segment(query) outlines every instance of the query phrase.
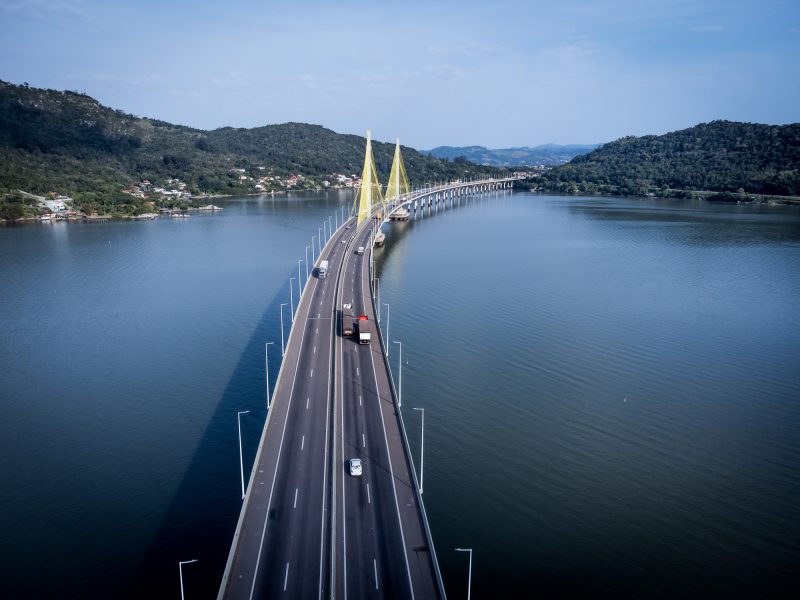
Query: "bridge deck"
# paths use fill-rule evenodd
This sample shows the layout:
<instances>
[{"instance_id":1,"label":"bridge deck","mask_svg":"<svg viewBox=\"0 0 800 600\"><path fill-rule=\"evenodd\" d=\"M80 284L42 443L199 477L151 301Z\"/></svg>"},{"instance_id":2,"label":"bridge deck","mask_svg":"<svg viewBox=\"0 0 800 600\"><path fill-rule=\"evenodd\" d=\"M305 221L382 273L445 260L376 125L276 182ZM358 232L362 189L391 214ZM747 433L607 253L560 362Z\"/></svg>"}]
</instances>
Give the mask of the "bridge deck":
<instances>
[{"instance_id":1,"label":"bridge deck","mask_svg":"<svg viewBox=\"0 0 800 600\"><path fill-rule=\"evenodd\" d=\"M340 311L343 303L352 302L355 314L366 314L374 324L375 313L370 285L369 253L358 255L352 249L362 246L371 248L373 218L356 228L353 218L335 232L319 256L330 262L327 279L311 278L303 292L280 371L219 592L219 598L301 597L380 598L384 597L429 598L445 596L414 470L382 343L391 344L391 340L374 339L366 346L340 336ZM483 191L482 185L502 187L508 180L453 184L414 192L394 201L383 215L386 220L393 210L453 190ZM346 475L346 460L361 457L364 467L361 478Z\"/></svg>"},{"instance_id":2,"label":"bridge deck","mask_svg":"<svg viewBox=\"0 0 800 600\"><path fill-rule=\"evenodd\" d=\"M442 598L435 558L427 536L421 504L416 491L413 470L406 448L383 349L379 339L373 339L369 345L361 345L354 339L338 337L337 342L335 464L344 464L349 458L358 457L363 461L363 476L351 477L341 468L336 474L336 597L377 598L389 596L411 598ZM370 285L369 255L359 256L351 252L345 262L339 304L352 303L355 314L365 314L374 324L375 316ZM365 223L357 232L353 246L369 246L371 223Z\"/></svg>"}]
</instances>

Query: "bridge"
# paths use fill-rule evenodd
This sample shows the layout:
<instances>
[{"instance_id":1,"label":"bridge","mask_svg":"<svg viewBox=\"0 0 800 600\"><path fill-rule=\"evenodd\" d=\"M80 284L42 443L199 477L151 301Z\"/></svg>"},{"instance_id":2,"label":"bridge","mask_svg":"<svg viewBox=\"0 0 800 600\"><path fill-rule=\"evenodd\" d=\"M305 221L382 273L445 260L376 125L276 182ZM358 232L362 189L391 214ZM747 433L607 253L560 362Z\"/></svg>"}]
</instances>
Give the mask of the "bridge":
<instances>
[{"instance_id":1,"label":"bridge","mask_svg":"<svg viewBox=\"0 0 800 600\"><path fill-rule=\"evenodd\" d=\"M344 335L345 311L366 316L371 327L377 325L374 295L372 249L382 242L381 224L392 219L423 218L425 214L455 206L467 195L511 187L513 178L450 182L411 190L406 176L398 141L385 197L378 181L368 131L364 171L351 215L330 235L315 264L315 274L322 259L330 265L326 277L309 277L299 301L217 598L221 599L276 597L329 598L445 598L445 592L402 417L402 412L387 359L387 343L378 326L369 345ZM351 476L347 468L350 457L362 459L363 475Z\"/></svg>"}]
</instances>

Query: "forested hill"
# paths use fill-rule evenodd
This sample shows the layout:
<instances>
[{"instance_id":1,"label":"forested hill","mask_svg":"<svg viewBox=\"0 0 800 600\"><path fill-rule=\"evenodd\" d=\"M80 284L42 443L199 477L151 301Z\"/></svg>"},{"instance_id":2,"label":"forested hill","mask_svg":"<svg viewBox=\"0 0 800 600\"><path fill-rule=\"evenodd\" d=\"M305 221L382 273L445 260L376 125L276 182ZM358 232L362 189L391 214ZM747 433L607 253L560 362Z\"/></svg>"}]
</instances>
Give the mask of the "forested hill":
<instances>
[{"instance_id":1,"label":"forested hill","mask_svg":"<svg viewBox=\"0 0 800 600\"><path fill-rule=\"evenodd\" d=\"M578 155L587 153L597 148L600 144L572 144L568 145L544 144L533 147L521 147L498 149L491 149L481 146L471 146L463 147L441 146L423 152L439 158L455 160L462 158L476 164L500 167L518 167L544 165L551 166L562 165Z\"/></svg>"},{"instance_id":2,"label":"forested hill","mask_svg":"<svg viewBox=\"0 0 800 600\"><path fill-rule=\"evenodd\" d=\"M0 81L0 195L19 188L39 195L51 191L72 195L104 193L106 198L123 188L146 179L158 185L171 178L179 179L196 193L252 193L252 181L259 175L274 175L276 181L293 174L305 175L294 188L317 187L334 173L360 176L363 164L365 139L359 136L338 134L321 126L293 123L246 129L224 128L206 131L127 114L104 106L89 96L73 92L39 89ZM403 147L408 176L417 183L476 174L479 168L469 164L456 164L421 154L410 148ZM373 142L373 149L380 177L386 181L394 150L394 144ZM480 167L483 172L496 170Z\"/></svg>"},{"instance_id":3,"label":"forested hill","mask_svg":"<svg viewBox=\"0 0 800 600\"><path fill-rule=\"evenodd\" d=\"M721 192L795 196L800 195L800 123L780 126L724 121L719 120L659 136L626 137L607 144L588 154L576 157L568 164L555 168L541 178L542 189L577 192L600 192L637 195L652 193L659 195L680 195L680 191L695 190Z\"/></svg>"}]
</instances>

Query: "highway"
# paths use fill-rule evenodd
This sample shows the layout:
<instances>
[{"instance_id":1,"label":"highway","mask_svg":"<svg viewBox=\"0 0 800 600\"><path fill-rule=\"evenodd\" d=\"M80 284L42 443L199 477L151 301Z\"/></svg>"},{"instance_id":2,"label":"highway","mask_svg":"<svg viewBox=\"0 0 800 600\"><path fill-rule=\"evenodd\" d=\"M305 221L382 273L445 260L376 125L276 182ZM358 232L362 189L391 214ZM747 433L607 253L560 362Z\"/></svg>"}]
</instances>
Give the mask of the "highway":
<instances>
[{"instance_id":1,"label":"highway","mask_svg":"<svg viewBox=\"0 0 800 600\"><path fill-rule=\"evenodd\" d=\"M406 449L377 330L370 292L369 247L372 223L368 221L357 229L352 218L323 249L322 257L330 262L326 279L311 278L299 305L257 455L218 598L247 599L279 596L310 598L439 598L444 596L427 536ZM366 346L341 336L342 304L351 303L355 314L366 314L372 322L372 343ZM363 476L350 476L346 461L355 457L363 459ZM368 249L362 256L354 251L359 245Z\"/></svg>"},{"instance_id":2,"label":"highway","mask_svg":"<svg viewBox=\"0 0 800 600\"><path fill-rule=\"evenodd\" d=\"M311 277L301 297L238 522L218 598L246 599L267 597L308 598L445 598L444 591L404 429L401 408L397 407L384 345L392 346L392 340L382 340L376 321L370 283L370 261L373 230L379 221L369 217L358 226L352 217L333 234L320 255L329 262L328 278ZM511 186L509 179L461 182L422 189L401 197L384 211L407 205L415 212L453 206L457 196ZM372 325L372 343L361 345L356 338L342 337L342 305L351 304L353 313L366 315ZM363 475L351 477L346 464L352 458L362 459ZM355 251L360 245L366 249L363 255Z\"/></svg>"},{"instance_id":3,"label":"highway","mask_svg":"<svg viewBox=\"0 0 800 600\"><path fill-rule=\"evenodd\" d=\"M343 303L351 303L354 315L365 314L373 323L372 342L368 345L359 345L356 332L353 338L338 336L336 340L336 391L334 435L334 464L340 467L334 471L336 530L334 584L336 598L438 598L444 595L438 581L433 556L427 539L410 466L410 457L406 453L382 348L376 336L376 324L369 283L370 273L369 267L371 223L366 221L359 229L346 254L339 294L337 318L341 327ZM346 462L355 456L363 462L363 476L349 476ZM368 249L363 256L353 251L361 245Z\"/></svg>"},{"instance_id":4,"label":"highway","mask_svg":"<svg viewBox=\"0 0 800 600\"><path fill-rule=\"evenodd\" d=\"M333 349L336 336L335 310L336 286L345 247L340 241L352 235L352 230L340 228L320 254L330 262L329 275L323 279L311 278L299 304L254 466L218 598L260 598L277 596L311 598L326 598L330 592L330 480L333 366Z\"/></svg>"}]
</instances>

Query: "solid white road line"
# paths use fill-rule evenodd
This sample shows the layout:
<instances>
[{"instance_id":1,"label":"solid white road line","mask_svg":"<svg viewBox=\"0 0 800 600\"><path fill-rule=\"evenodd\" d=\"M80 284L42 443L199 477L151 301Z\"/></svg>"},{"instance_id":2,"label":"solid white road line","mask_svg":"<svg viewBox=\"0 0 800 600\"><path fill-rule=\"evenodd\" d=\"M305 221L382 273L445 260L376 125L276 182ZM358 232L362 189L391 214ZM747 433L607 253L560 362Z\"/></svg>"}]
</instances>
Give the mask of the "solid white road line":
<instances>
[{"instance_id":1,"label":"solid white road line","mask_svg":"<svg viewBox=\"0 0 800 600\"><path fill-rule=\"evenodd\" d=\"M327 373L326 413L325 424L325 447L323 469L323 490L328 490L328 484L327 479L328 471L329 436L330 430L332 400L330 392L331 386L331 378L333 374L333 365L334 353L329 351L329 357ZM323 584L325 531L323 530L320 537L320 564L319 575L318 598L321 600L323 596ZM326 522L325 516L327 511L326 500L327 502L327 494L322 493L321 518L321 522L323 526ZM334 339L335 329L331 324L329 335L328 347L334 344ZM331 315L336 308L335 304L331 306ZM334 304L337 299L334 297Z\"/></svg>"},{"instance_id":2,"label":"solid white road line","mask_svg":"<svg viewBox=\"0 0 800 600\"><path fill-rule=\"evenodd\" d=\"M342 530L341 534L342 544L342 553L343 557L347 557L347 531L346 508L346 499L344 473L342 469L338 469L335 475L337 481L341 481L341 515ZM336 443L342 447L342 455L338 458L343 458L344 451L343 442L345 436L343 399L344 401L344 379L342 370L338 369L338 378L342 385L338 389L342 397L342 405L340 409L340 430L338 434L339 441ZM344 600L347 600L347 574L346 561L342 559L342 585ZM339 364L343 365L343 346L342 339L338 337L337 344ZM341 299L341 289L340 291L340 301Z\"/></svg>"}]
</instances>

